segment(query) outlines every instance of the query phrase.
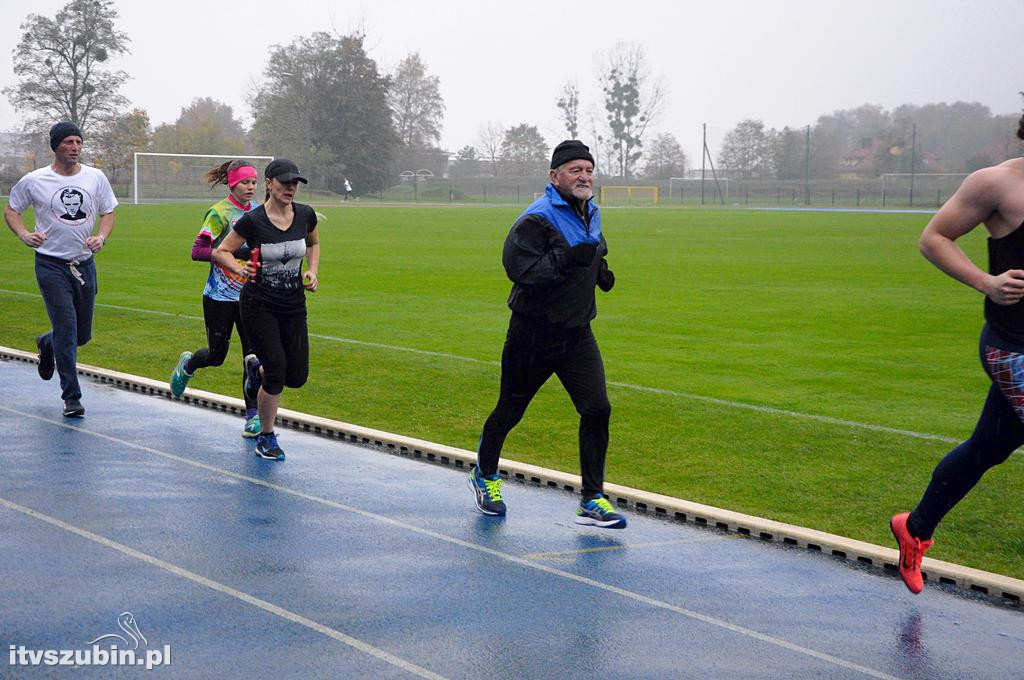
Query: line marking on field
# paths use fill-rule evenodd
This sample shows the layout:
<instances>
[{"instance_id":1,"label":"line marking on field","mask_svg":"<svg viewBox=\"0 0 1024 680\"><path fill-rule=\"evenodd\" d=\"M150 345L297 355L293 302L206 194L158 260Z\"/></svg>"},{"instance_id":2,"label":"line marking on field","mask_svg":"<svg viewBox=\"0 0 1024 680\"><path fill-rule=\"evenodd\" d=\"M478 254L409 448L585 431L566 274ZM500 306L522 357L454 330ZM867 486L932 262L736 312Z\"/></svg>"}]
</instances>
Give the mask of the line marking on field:
<instances>
[{"instance_id":1,"label":"line marking on field","mask_svg":"<svg viewBox=\"0 0 1024 680\"><path fill-rule=\"evenodd\" d=\"M0 497L0 505L78 536L175 575L263 610L275 616L305 627L341 642L398 668L421 677L436 680L445 680L444 676L439 675L363 641L301 615L244 592L118 542L4 498Z\"/></svg>"},{"instance_id":2,"label":"line marking on field","mask_svg":"<svg viewBox=\"0 0 1024 680\"><path fill-rule=\"evenodd\" d=\"M607 385L637 392L661 395L761 413L815 421L828 424L951 444L961 443L962 439L873 424L833 417L723 399L673 390L609 380ZM309 333L309 337L346 344L406 353L490 366L501 366L499 361L482 359L449 353L420 349L314 333ZM139 313L203 321L203 317L101 303L95 306ZM39 298L38 294L0 289L0 293Z\"/></svg>"},{"instance_id":3,"label":"line marking on field","mask_svg":"<svg viewBox=\"0 0 1024 680\"><path fill-rule=\"evenodd\" d=\"M653 607L679 614L685 617L787 650L875 678L896 680L895 676L749 628L593 579L418 526L353 506L204 463L116 437L0 405L0 410L72 431L78 432L213 473L276 491L324 506L344 511L384 524L502 560L611 593ZM143 559L159 560L94 534L85 537L92 540L109 541L111 547L131 551L131 555ZM74 532L84 536L90 533L73 527ZM202 577L182 569L182 576L189 578L186 574ZM16 505L0 498L0 504ZM165 562L169 568L180 569ZM316 622L306 619L309 623L319 626ZM262 602L253 597L254 603Z\"/></svg>"}]
</instances>

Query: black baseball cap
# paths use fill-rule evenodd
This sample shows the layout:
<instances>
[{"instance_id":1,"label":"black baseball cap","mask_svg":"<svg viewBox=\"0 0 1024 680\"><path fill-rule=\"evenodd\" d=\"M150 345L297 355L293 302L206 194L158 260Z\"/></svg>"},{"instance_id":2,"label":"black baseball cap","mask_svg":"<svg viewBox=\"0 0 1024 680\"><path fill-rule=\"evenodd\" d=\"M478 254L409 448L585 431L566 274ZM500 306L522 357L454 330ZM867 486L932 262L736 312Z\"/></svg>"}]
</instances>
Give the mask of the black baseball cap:
<instances>
[{"instance_id":1,"label":"black baseball cap","mask_svg":"<svg viewBox=\"0 0 1024 680\"><path fill-rule=\"evenodd\" d=\"M267 165L264 174L265 178L270 179L275 179L283 183L288 183L298 181L308 185L307 179L303 177L297 165L293 161L286 159L280 158L272 161Z\"/></svg>"}]
</instances>

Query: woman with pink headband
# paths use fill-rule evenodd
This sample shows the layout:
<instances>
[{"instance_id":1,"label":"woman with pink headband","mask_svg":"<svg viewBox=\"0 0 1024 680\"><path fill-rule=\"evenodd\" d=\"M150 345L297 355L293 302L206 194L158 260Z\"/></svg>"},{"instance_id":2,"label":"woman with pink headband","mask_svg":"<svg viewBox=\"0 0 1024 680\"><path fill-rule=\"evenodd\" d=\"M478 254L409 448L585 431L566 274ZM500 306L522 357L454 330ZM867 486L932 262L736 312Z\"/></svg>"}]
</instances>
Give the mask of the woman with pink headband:
<instances>
[{"instance_id":1,"label":"woman with pink headband","mask_svg":"<svg viewBox=\"0 0 1024 680\"><path fill-rule=\"evenodd\" d=\"M191 256L194 261L210 262L210 270L203 293L203 306L208 346L192 352L183 351L170 379L170 389L175 396L181 396L195 371L206 366L221 366L227 355L233 327L237 329L243 357L254 351L242 323L239 312L239 295L245 279L212 260L211 255L239 219L258 204L252 202L258 183L257 169L246 161L232 160L210 169L203 177L212 186L225 183L230 190L228 196L208 209L201 228L192 247ZM243 437L256 437L261 429L255 400L245 397L246 421L243 431ZM249 247L244 243L233 255L242 264L251 257ZM243 361L243 395L245 374Z\"/></svg>"}]
</instances>

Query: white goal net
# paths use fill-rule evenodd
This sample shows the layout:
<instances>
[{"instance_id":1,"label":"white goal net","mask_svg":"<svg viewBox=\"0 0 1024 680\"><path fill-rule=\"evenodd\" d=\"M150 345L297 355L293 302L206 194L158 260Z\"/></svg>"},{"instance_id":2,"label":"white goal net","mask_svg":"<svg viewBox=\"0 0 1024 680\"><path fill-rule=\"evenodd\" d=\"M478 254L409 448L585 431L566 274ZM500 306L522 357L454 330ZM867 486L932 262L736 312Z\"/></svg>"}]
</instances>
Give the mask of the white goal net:
<instances>
[{"instance_id":1,"label":"white goal net","mask_svg":"<svg viewBox=\"0 0 1024 680\"><path fill-rule=\"evenodd\" d=\"M261 184L265 167L275 157L262 156L182 154L139 152L134 154L134 185L133 198L135 204L145 203L197 200L211 200L211 197L222 198L220 189L212 188L203 178L204 173L226 161L237 159L250 161L257 169ZM256 196L263 198L259 188Z\"/></svg>"}]
</instances>

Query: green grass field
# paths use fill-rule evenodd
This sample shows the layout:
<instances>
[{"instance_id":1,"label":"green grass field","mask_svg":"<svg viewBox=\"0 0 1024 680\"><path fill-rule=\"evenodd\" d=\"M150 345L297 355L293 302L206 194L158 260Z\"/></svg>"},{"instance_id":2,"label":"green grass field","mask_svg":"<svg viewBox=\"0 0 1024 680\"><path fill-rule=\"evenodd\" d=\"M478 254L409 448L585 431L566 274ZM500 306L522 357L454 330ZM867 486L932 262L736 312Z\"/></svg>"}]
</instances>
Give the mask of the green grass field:
<instances>
[{"instance_id":1,"label":"green grass field","mask_svg":"<svg viewBox=\"0 0 1024 680\"><path fill-rule=\"evenodd\" d=\"M890 546L888 523L891 513L912 508L949 443L827 421L833 419L961 439L970 434L988 383L977 361L976 342L982 320L981 297L938 272L917 253L916 241L927 215L609 208L603 216L617 288L600 296L595 331L605 357L613 409L607 480ZM483 421L496 401L509 285L500 264L501 241L521 208L439 206L387 207L323 207L321 291L309 297L312 375L305 389L285 392L285 407L474 450ZM206 341L201 321L150 312L201 316L201 292L208 266L190 261L189 253L204 205L121 206L116 233L98 260L100 291L94 338L80 353L80 361L165 380L180 353ZM931 556L1024 579L1023 461L1017 455L992 471L940 527ZM504 449L510 458L577 473L576 414L555 379L542 390ZM34 351L33 339L47 324L27 248L10 234L0 240L1 344ZM198 373L191 386L238 396L237 344L227 366ZM962 240L966 251L983 263L984 236L977 232ZM751 410L746 405L784 409L795 414ZM515 513L515 486L507 492ZM415 480L395 480L408 490Z\"/></svg>"}]
</instances>

